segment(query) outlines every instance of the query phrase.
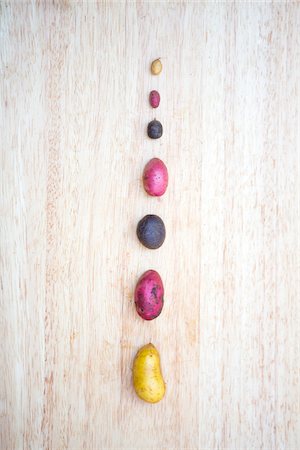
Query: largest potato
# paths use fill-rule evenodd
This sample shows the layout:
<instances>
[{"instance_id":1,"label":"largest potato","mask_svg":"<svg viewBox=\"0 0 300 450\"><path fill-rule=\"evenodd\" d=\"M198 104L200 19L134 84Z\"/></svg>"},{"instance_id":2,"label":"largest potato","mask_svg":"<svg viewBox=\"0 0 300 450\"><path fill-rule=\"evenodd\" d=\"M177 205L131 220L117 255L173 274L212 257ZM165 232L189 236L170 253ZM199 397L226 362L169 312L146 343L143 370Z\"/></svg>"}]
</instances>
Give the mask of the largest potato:
<instances>
[{"instance_id":1,"label":"largest potato","mask_svg":"<svg viewBox=\"0 0 300 450\"><path fill-rule=\"evenodd\" d=\"M137 353L134 360L133 369L133 382L134 388L138 396L143 400L150 403L157 403L164 397L166 389L161 370L159 353L153 344L149 343L141 348Z\"/></svg>"}]
</instances>

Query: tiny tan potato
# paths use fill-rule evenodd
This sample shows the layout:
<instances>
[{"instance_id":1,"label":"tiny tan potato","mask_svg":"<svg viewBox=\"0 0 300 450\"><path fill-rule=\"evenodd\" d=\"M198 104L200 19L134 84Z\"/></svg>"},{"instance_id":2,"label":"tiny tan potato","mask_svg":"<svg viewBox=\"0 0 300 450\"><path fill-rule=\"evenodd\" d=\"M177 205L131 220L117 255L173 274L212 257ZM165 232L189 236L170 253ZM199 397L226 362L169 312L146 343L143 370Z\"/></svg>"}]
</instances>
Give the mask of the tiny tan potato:
<instances>
[{"instance_id":1,"label":"tiny tan potato","mask_svg":"<svg viewBox=\"0 0 300 450\"><path fill-rule=\"evenodd\" d=\"M151 65L151 71L153 75L159 75L161 73L162 69L162 64L160 60L161 59L157 59L153 61Z\"/></svg>"},{"instance_id":2,"label":"tiny tan potato","mask_svg":"<svg viewBox=\"0 0 300 450\"><path fill-rule=\"evenodd\" d=\"M159 353L153 344L149 343L141 348L137 353L134 360L133 369L133 382L134 388L138 396L143 400L150 403L157 403L165 396L165 383L161 371Z\"/></svg>"}]
</instances>

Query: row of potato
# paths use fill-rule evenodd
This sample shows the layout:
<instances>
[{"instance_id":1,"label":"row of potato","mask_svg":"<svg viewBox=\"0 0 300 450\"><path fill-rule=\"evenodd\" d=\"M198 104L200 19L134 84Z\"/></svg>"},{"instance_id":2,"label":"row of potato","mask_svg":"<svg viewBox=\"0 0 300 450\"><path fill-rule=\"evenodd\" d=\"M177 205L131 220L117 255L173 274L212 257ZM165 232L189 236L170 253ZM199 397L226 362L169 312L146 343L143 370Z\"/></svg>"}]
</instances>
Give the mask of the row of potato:
<instances>
[{"instance_id":1,"label":"row of potato","mask_svg":"<svg viewBox=\"0 0 300 450\"><path fill-rule=\"evenodd\" d=\"M155 403L160 401L164 397L166 388L161 369L159 352L151 342L141 348L135 356L133 367L133 385L138 396L143 400L150 403ZM162 310L164 302L164 288L162 280L159 274L154 270L147 270L140 278L137 283L135 290L134 299L137 312L142 319L147 320L152 320L159 316ZM146 247L150 249L157 249L163 244L166 234L165 226L163 220L157 215L149 214L142 218L137 225L137 236L140 242ZM162 160L158 158L153 158L146 164L143 174L143 183L145 191L151 196L162 196L165 192L168 185L168 171L166 166ZM163 133L162 123L155 119L148 124L147 131L149 138L154 139L159 139ZM154 90L150 92L149 101L152 108L158 108L160 101L160 95L158 91ZM162 70L162 64L159 58L151 63L151 73L158 76Z\"/></svg>"}]
</instances>

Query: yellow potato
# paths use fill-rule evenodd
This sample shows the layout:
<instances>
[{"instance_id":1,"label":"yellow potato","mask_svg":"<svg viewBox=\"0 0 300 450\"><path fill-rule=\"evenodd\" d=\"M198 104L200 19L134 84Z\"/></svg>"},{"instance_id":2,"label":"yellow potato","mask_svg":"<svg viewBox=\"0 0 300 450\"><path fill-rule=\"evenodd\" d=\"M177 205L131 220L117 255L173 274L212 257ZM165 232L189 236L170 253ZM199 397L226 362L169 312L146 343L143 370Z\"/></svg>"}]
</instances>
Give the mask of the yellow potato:
<instances>
[{"instance_id":1,"label":"yellow potato","mask_svg":"<svg viewBox=\"0 0 300 450\"><path fill-rule=\"evenodd\" d=\"M136 355L133 367L133 385L138 396L143 400L150 403L155 403L160 401L165 396L165 385L161 371L159 354L156 348L150 343L141 348Z\"/></svg>"},{"instance_id":2,"label":"yellow potato","mask_svg":"<svg viewBox=\"0 0 300 450\"><path fill-rule=\"evenodd\" d=\"M161 59L157 59L153 61L151 65L151 71L153 75L159 75L162 70L162 64L160 60Z\"/></svg>"}]
</instances>

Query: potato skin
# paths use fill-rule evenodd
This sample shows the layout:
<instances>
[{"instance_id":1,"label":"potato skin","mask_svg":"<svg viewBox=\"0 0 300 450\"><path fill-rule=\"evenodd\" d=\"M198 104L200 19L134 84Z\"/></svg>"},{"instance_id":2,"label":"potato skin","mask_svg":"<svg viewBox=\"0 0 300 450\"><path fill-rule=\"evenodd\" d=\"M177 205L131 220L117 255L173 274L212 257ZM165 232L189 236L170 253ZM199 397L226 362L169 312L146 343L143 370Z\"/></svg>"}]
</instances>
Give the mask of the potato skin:
<instances>
[{"instance_id":1,"label":"potato skin","mask_svg":"<svg viewBox=\"0 0 300 450\"><path fill-rule=\"evenodd\" d=\"M140 277L137 283L135 290L134 299L137 312L144 320L152 320L159 316L162 310L164 302L164 288L162 280L159 274L154 270L148 270Z\"/></svg>"},{"instance_id":2,"label":"potato skin","mask_svg":"<svg viewBox=\"0 0 300 450\"><path fill-rule=\"evenodd\" d=\"M159 353L153 344L149 343L141 348L137 353L134 360L133 369L133 382L134 388L138 396L143 400L149 403L157 403L164 397L166 388L165 387L165 383L161 372L160 359Z\"/></svg>"},{"instance_id":3,"label":"potato skin","mask_svg":"<svg viewBox=\"0 0 300 450\"><path fill-rule=\"evenodd\" d=\"M168 171L166 166L163 161L158 158L152 158L146 165L144 169L143 176L143 182L144 188L149 195L154 196L162 196L165 192L167 188L168 184Z\"/></svg>"}]
</instances>

